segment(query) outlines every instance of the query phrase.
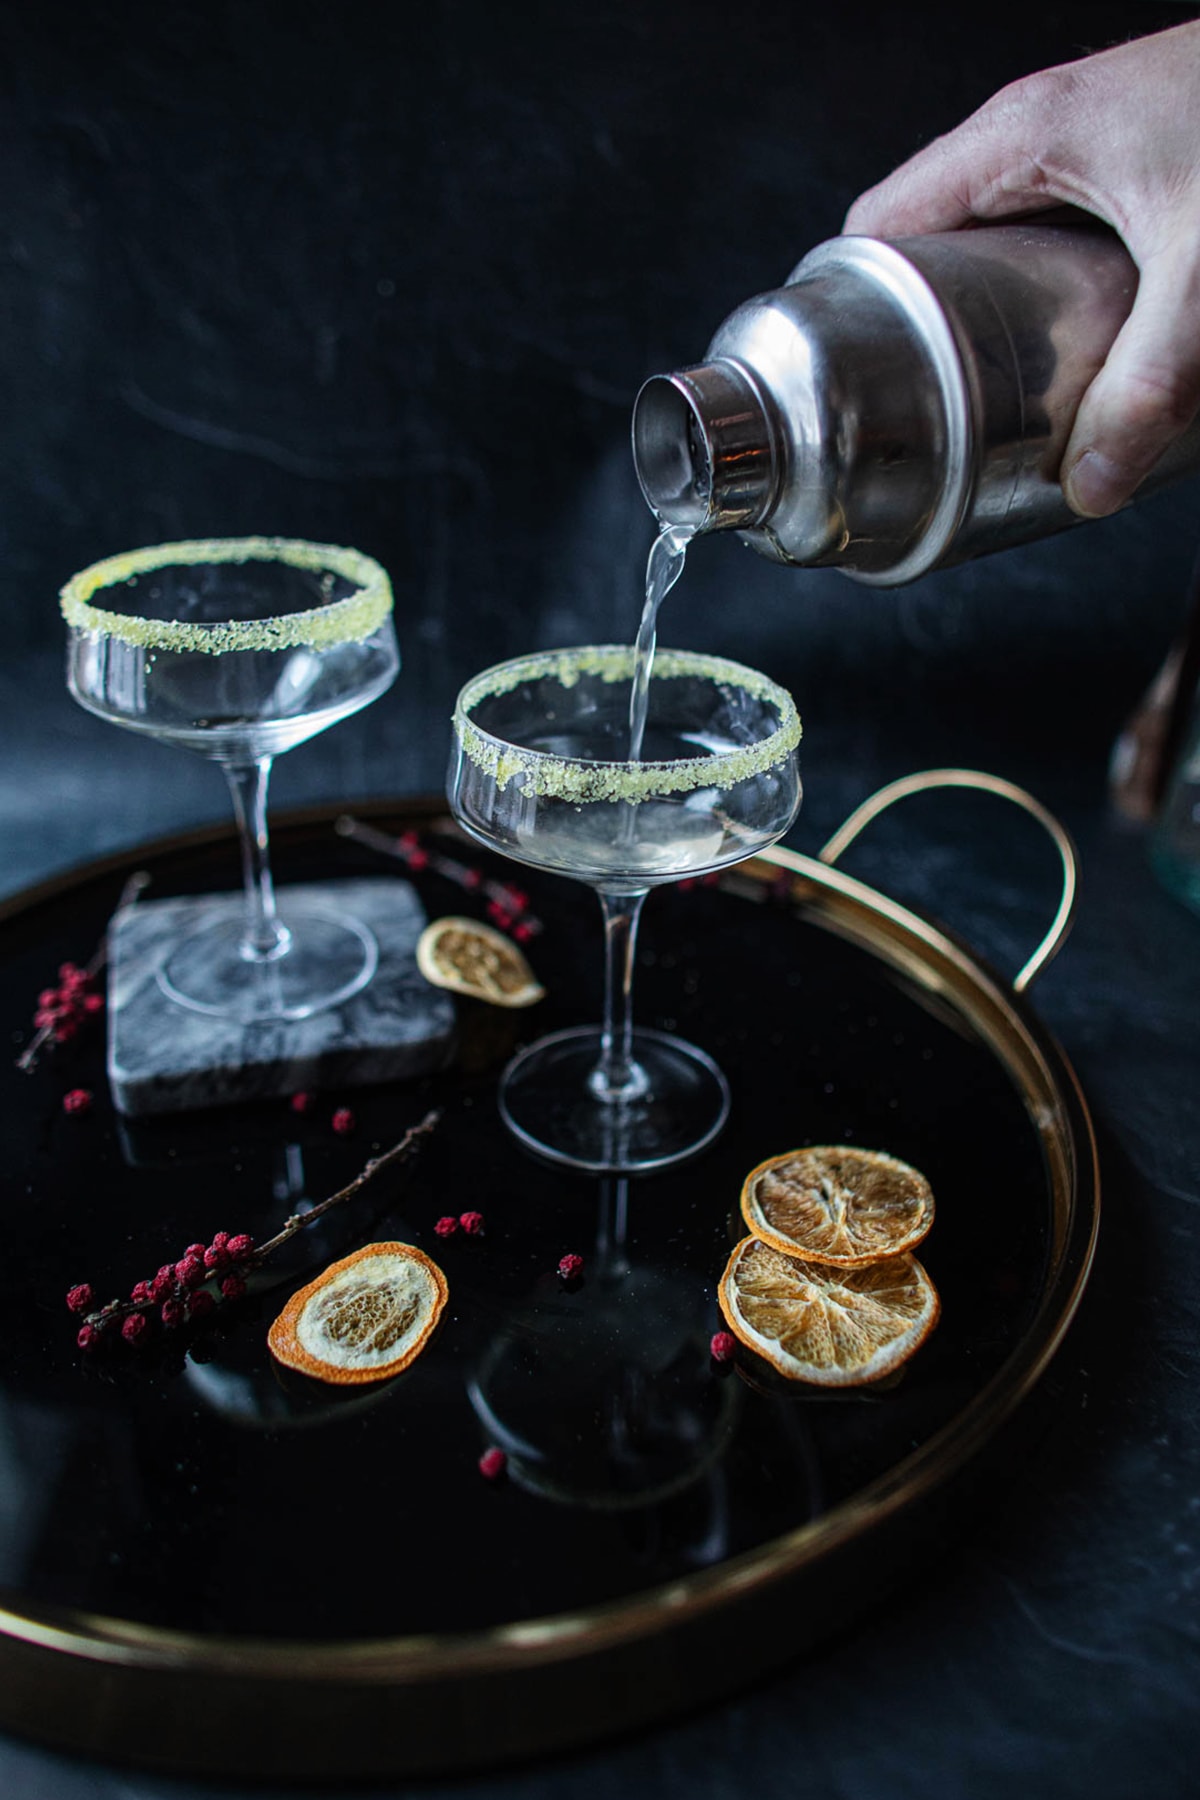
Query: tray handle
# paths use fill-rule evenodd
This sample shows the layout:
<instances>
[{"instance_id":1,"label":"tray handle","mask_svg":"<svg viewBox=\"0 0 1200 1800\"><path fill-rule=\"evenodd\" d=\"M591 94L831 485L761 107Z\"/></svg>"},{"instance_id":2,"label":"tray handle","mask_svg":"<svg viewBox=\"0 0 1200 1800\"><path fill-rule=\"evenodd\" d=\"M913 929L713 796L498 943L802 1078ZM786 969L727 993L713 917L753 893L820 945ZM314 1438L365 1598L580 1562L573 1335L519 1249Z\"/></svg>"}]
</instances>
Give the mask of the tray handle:
<instances>
[{"instance_id":1,"label":"tray handle","mask_svg":"<svg viewBox=\"0 0 1200 1800\"><path fill-rule=\"evenodd\" d=\"M1041 824L1054 842L1062 863L1063 887L1059 906L1046 935L1013 980L1013 991L1023 993L1059 951L1070 930L1077 896L1078 881L1076 852L1072 839L1060 822L1026 790L1003 778L970 769L944 768L917 772L883 786L856 808L818 853L819 860L831 866L869 823L898 800L920 793L950 787L984 791L1012 801Z\"/></svg>"}]
</instances>

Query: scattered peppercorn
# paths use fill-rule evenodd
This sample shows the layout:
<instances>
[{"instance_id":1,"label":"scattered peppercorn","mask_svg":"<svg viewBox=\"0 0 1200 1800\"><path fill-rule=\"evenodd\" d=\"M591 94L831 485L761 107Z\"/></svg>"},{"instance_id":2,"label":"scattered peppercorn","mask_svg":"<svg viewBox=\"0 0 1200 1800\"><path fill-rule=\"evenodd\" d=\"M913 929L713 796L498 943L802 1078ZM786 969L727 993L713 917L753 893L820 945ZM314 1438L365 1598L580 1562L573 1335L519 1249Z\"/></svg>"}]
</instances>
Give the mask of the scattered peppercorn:
<instances>
[{"instance_id":1,"label":"scattered peppercorn","mask_svg":"<svg viewBox=\"0 0 1200 1800\"><path fill-rule=\"evenodd\" d=\"M492 1446L480 1456L478 1464L479 1472L490 1481L495 1481L503 1475L507 1466L507 1456L502 1449Z\"/></svg>"},{"instance_id":2,"label":"scattered peppercorn","mask_svg":"<svg viewBox=\"0 0 1200 1800\"><path fill-rule=\"evenodd\" d=\"M484 1218L482 1213L478 1211L466 1211L460 1215L459 1222L464 1233L471 1236L477 1236L482 1234L484 1229Z\"/></svg>"},{"instance_id":3,"label":"scattered peppercorn","mask_svg":"<svg viewBox=\"0 0 1200 1800\"><path fill-rule=\"evenodd\" d=\"M736 1354L737 1342L733 1335L727 1331L722 1330L714 1333L710 1341L710 1354L713 1361L719 1364L724 1364L732 1360Z\"/></svg>"},{"instance_id":4,"label":"scattered peppercorn","mask_svg":"<svg viewBox=\"0 0 1200 1800\"><path fill-rule=\"evenodd\" d=\"M297 1115L305 1115L311 1111L315 1103L313 1094L307 1091L298 1091L290 1097L290 1110Z\"/></svg>"},{"instance_id":5,"label":"scattered peppercorn","mask_svg":"<svg viewBox=\"0 0 1200 1800\"><path fill-rule=\"evenodd\" d=\"M63 1111L68 1114L83 1114L90 1110L93 1103L93 1094L89 1090L82 1088L77 1088L69 1091L63 1096L62 1105Z\"/></svg>"},{"instance_id":6,"label":"scattered peppercorn","mask_svg":"<svg viewBox=\"0 0 1200 1800\"><path fill-rule=\"evenodd\" d=\"M576 1280L582 1273L584 1266L584 1259L580 1255L573 1253L568 1253L561 1258L558 1264L558 1273L563 1282L570 1282Z\"/></svg>"},{"instance_id":7,"label":"scattered peppercorn","mask_svg":"<svg viewBox=\"0 0 1200 1800\"><path fill-rule=\"evenodd\" d=\"M331 1123L333 1131L339 1135L348 1135L356 1129L356 1121L355 1116L349 1108L342 1107L336 1110L333 1115Z\"/></svg>"},{"instance_id":8,"label":"scattered peppercorn","mask_svg":"<svg viewBox=\"0 0 1200 1800\"><path fill-rule=\"evenodd\" d=\"M459 1228L459 1221L451 1215L447 1215L438 1219L434 1227L435 1234L440 1238L448 1238L456 1233Z\"/></svg>"}]
</instances>

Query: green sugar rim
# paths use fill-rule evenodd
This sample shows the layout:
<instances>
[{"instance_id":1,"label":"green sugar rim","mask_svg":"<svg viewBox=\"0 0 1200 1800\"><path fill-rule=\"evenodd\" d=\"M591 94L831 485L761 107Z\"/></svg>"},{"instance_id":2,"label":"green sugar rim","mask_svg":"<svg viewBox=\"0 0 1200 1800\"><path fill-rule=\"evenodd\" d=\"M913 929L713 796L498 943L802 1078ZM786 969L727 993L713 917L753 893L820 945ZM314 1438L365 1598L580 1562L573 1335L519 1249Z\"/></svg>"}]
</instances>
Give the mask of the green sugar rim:
<instances>
[{"instance_id":1,"label":"green sugar rim","mask_svg":"<svg viewBox=\"0 0 1200 1800\"><path fill-rule=\"evenodd\" d=\"M597 801L640 803L648 799L714 787L729 789L780 764L796 750L803 731L792 695L764 675L728 659L700 653L657 649L652 666L652 680L697 676L732 685L777 708L780 723L770 736L755 744L714 756L640 762L584 762L517 747L475 725L468 715L482 700L505 694L526 681L556 679L567 689L587 674L609 683L632 679L636 650L628 645L562 650L518 658L478 674L460 691L452 722L464 755L502 789L521 776L530 795L582 804Z\"/></svg>"},{"instance_id":2,"label":"green sugar rim","mask_svg":"<svg viewBox=\"0 0 1200 1800\"><path fill-rule=\"evenodd\" d=\"M135 647L166 651L216 654L309 647L318 648L365 640L388 619L394 602L387 573L374 559L354 549L279 538L250 537L233 539L191 540L143 548L105 558L73 576L60 591L61 612L70 627L119 640ZM244 563L251 561L279 562L300 570L339 575L358 586L358 592L323 606L265 619L202 624L176 620L152 620L91 605L92 595L146 573L171 567L204 564Z\"/></svg>"}]
</instances>

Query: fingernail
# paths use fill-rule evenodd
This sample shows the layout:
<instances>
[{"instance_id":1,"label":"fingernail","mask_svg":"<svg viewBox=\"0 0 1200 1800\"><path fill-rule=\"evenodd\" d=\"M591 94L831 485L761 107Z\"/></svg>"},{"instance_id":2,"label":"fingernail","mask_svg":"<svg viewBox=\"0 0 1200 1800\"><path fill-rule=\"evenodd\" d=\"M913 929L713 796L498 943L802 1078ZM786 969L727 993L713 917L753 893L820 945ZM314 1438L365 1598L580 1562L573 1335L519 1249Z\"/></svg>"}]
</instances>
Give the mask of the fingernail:
<instances>
[{"instance_id":1,"label":"fingernail","mask_svg":"<svg viewBox=\"0 0 1200 1800\"><path fill-rule=\"evenodd\" d=\"M1128 471L1100 451L1087 450L1077 460L1064 478L1064 490L1068 503L1076 513L1089 518L1104 517L1116 511L1129 496L1133 485Z\"/></svg>"}]
</instances>

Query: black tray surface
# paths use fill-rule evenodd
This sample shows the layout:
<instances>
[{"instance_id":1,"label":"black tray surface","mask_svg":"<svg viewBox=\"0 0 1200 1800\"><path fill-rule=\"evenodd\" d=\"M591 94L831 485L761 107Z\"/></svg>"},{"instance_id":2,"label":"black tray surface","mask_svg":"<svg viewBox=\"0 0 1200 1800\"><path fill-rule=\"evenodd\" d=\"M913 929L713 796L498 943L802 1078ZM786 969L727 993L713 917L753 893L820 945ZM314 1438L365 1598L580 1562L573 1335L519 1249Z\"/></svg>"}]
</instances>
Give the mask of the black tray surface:
<instances>
[{"instance_id":1,"label":"black tray surface","mask_svg":"<svg viewBox=\"0 0 1200 1800\"><path fill-rule=\"evenodd\" d=\"M637 977L638 1021L682 1033L716 1056L733 1084L732 1118L720 1141L692 1164L627 1184L550 1169L522 1154L504 1133L493 1099L497 1068L523 1041L597 1015L602 951L599 909L584 888L519 871L545 929L530 951L549 998L527 1013L462 1006L457 1066L412 1084L324 1094L305 1118L281 1101L129 1124L109 1108L98 1028L22 1075L7 1057L0 1073L0 1161L9 1252L0 1262L0 1371L11 1480L0 1552L0 1597L12 1611L53 1618L88 1613L188 1634L329 1641L464 1632L626 1600L757 1549L861 1492L954 1422L1024 1338L1043 1291L1052 1215L1041 1136L1009 1073L959 1018L862 948L823 931L793 905L714 887L659 890L647 903ZM790 1387L747 1355L724 1371L710 1361L718 1276L741 1229L736 1206L744 1172L775 1151L822 1140L881 1148L921 1166L937 1194L937 1223L921 1254L944 1299L940 1327L894 1384L839 1392ZM335 1390L277 1370L265 1348L266 1327L297 1283L358 1243L390 1237L418 1243L445 1268L452 1296L442 1329L408 1374L378 1388ZM268 1236L301 1196L320 1200L434 1106L443 1121L415 1163L296 1239L269 1286L195 1333L147 1350L81 1355L62 1296L85 1278L106 1299L220 1229ZM0 985L15 1057L37 994L64 960L84 962L101 935L132 858L50 887L3 923ZM280 880L379 871L392 865L334 835L327 817L276 833ZM157 895L230 885L232 842L211 834L143 859ZM415 878L430 915L482 909L451 882L426 873ZM434 1221L472 1208L485 1214L485 1235L438 1240ZM483 1480L476 1460L496 1442L512 1452L507 1480ZM586 1257L582 1284L565 1290L555 1267L568 1250ZM96 1093L89 1114L64 1114L63 1091L81 1085ZM330 1116L343 1103L356 1114L353 1135L334 1134Z\"/></svg>"}]
</instances>

